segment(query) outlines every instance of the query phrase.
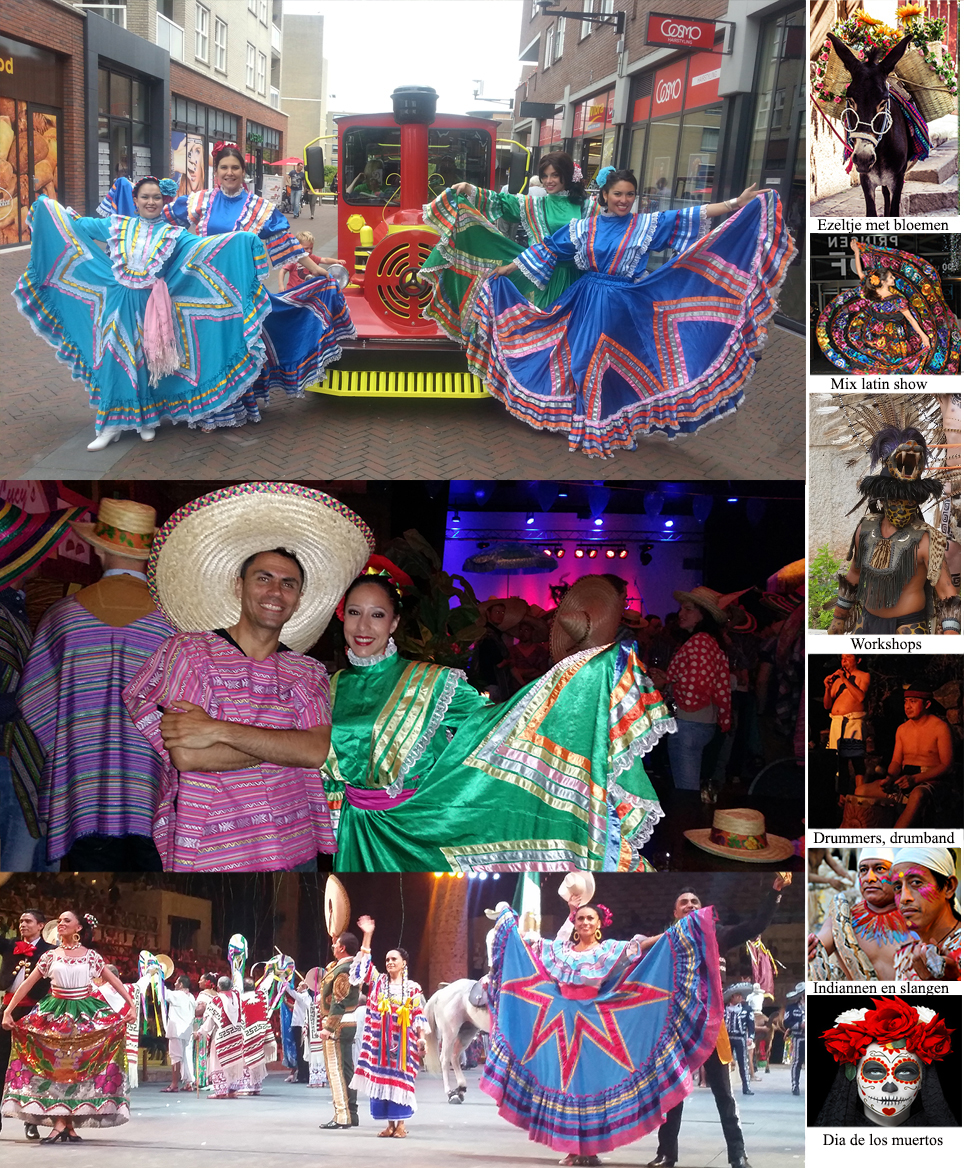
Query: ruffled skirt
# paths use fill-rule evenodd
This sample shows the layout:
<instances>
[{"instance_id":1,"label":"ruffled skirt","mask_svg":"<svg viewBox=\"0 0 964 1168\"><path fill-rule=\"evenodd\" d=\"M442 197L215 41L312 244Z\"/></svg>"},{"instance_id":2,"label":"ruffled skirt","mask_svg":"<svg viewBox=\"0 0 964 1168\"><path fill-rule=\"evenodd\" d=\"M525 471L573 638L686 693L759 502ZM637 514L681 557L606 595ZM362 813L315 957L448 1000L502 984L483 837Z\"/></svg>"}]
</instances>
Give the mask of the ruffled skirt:
<instances>
[{"instance_id":1,"label":"ruffled skirt","mask_svg":"<svg viewBox=\"0 0 964 1168\"><path fill-rule=\"evenodd\" d=\"M481 288L473 309L475 329L468 347L469 366L512 414L536 428L567 432L570 450L603 457L618 449L635 449L637 436L660 432L671 438L694 431L734 410L743 402L743 386L751 376L794 248L783 222L781 204L775 192L767 191L672 261L634 283L631 279L590 271L546 311L530 305L506 278L489 279Z\"/></svg>"},{"instance_id":2,"label":"ruffled skirt","mask_svg":"<svg viewBox=\"0 0 964 1168\"><path fill-rule=\"evenodd\" d=\"M65 999L48 996L28 1015L13 1025L12 1050L3 1093L2 1116L38 1125L53 1126L58 1119L69 1119L74 1127L110 1127L127 1123L129 1116L126 1041L126 1022L99 998Z\"/></svg>"}]
</instances>

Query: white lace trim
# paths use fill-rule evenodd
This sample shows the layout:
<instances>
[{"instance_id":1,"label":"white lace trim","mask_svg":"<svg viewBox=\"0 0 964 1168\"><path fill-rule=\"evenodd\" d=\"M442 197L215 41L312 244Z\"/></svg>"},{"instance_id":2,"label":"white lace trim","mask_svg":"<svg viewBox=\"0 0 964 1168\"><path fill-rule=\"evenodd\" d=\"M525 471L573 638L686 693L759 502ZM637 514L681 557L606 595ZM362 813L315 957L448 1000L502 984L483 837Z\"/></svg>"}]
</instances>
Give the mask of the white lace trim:
<instances>
[{"instance_id":1,"label":"white lace trim","mask_svg":"<svg viewBox=\"0 0 964 1168\"><path fill-rule=\"evenodd\" d=\"M420 760L429 744L437 732L445 716L460 682L468 679L464 671L447 667L447 677L433 713L422 734L409 752L400 770L398 777L387 790L390 795L397 795L402 788L403 782Z\"/></svg>"},{"instance_id":2,"label":"white lace trim","mask_svg":"<svg viewBox=\"0 0 964 1168\"><path fill-rule=\"evenodd\" d=\"M351 665L362 668L370 667L381 663L397 654L397 647L392 637L390 636L385 650L382 654L365 657L359 657L352 651L350 647L347 647L347 655Z\"/></svg>"}]
</instances>

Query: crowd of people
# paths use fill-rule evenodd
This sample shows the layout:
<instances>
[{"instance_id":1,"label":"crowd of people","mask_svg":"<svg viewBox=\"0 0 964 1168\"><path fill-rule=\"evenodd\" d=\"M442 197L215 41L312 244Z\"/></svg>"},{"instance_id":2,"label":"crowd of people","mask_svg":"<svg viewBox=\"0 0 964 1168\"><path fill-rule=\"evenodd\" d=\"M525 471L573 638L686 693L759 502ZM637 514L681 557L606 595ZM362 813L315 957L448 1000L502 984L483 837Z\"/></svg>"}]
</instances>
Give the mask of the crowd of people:
<instances>
[{"instance_id":1,"label":"crowd of people","mask_svg":"<svg viewBox=\"0 0 964 1168\"><path fill-rule=\"evenodd\" d=\"M364 1093L381 1138L404 1138L417 1111L416 1080L430 1045L441 1041L440 1023L409 971L409 954L398 945L374 955L375 920L361 914L355 931L338 928L349 911L344 889L330 900L331 962L303 977L281 952L267 962L251 961L244 935L229 938L227 975L204 972L197 981L162 967L153 954L140 952L136 977L122 977L94 946L95 916L68 908L59 912L52 941L43 940L44 912L29 907L20 914L12 967L3 951L5 1064L2 1116L24 1121L29 1139L50 1127L47 1141L79 1142L78 1128L115 1126L131 1119L130 1090L138 1086L137 1048L152 1035L165 1039L172 1078L165 1092L205 1090L212 1100L257 1095L278 1056L293 1071L288 1080L330 1088L333 1113L322 1129L361 1127L358 1094ZM723 955L761 937L777 912L787 880L780 874L766 876L751 914L735 918L727 906L703 906L692 889L684 889L666 909L671 921L665 932L611 940L612 912L594 900L595 882L589 873L570 873L558 891L567 907L555 938L543 938L502 902L492 913L491 966L482 987L491 1013L481 1088L495 1100L501 1117L575 1164L598 1164L598 1155L658 1131L657 1164L675 1163L684 1102L701 1076L715 1095L730 1168L747 1168L744 1135L730 1085L734 1078L750 1096L751 1055L764 986L738 980L725 988ZM535 1016L542 1001L575 1009L581 1027L607 1026L608 1044L576 1043L567 1058L551 1042L520 1058L540 1022ZM800 984L772 1014L765 1041L768 1051L777 1032L793 1042L789 1093L799 1094L806 1024ZM754 967L773 1000L773 962ZM83 1050L82 1073L56 1073ZM756 1062L759 1070L769 1067L770 1054ZM552 1105L532 1107L535 1095Z\"/></svg>"},{"instance_id":2,"label":"crowd of people","mask_svg":"<svg viewBox=\"0 0 964 1168\"><path fill-rule=\"evenodd\" d=\"M604 167L588 195L570 155L553 151L539 160L539 182L530 195L509 195L459 182L455 168L436 158L435 200L423 209L425 223L439 233L439 243L420 272L433 291L424 313L467 349L469 365L510 412L535 427L568 433L570 448L596 457L634 448L637 434L687 434L739 407L759 355L792 251L776 192L750 189L722 202L634 214L637 180L631 171ZM212 187L179 194L172 179L119 177L90 218L43 197L30 210L31 261L15 292L19 309L85 386L96 418L91 450L100 450L129 430L150 442L164 420L208 430L258 421L273 389L298 397L341 357L340 341L355 335L348 305L329 269L340 260L317 256L293 235L288 217L245 185L245 154L234 142L215 143ZM345 192L380 199L381 169L366 165ZM309 275L277 295L264 288L269 264ZM301 163L287 174L292 220L300 216L305 177ZM496 227L500 220L526 228L530 246L524 250ZM544 339L518 359L519 339L530 333ZM602 346L620 354L619 361L593 358ZM705 238L709 220L731 217ZM120 346L105 343L112 330L124 339ZM654 256L673 255L651 272ZM700 323L699 330L679 327L684 319ZM674 327L660 327L668 311Z\"/></svg>"},{"instance_id":3,"label":"crowd of people","mask_svg":"<svg viewBox=\"0 0 964 1168\"><path fill-rule=\"evenodd\" d=\"M792 736L800 692L801 592L793 564L784 573L783 591L760 593L759 610L773 615L761 632L745 603L702 586L673 593L681 608L663 624L626 606L626 584L618 575L583 576L546 612L511 596L479 603L462 638L475 646L468 673L399 654L393 635L420 600L412 579L372 552L372 535L356 515L327 495L293 484L250 484L215 492L181 508L156 535L154 509L131 501L104 498L94 522L63 521L95 551L104 568L101 580L51 605L33 634L23 619L21 593L6 591L0 611L10 665L5 674L8 788L21 814L8 817L1 846L12 871L59 864L76 871L316 870L318 853L333 855L336 870L497 870L525 862L615 870L646 869L643 850L664 812L642 761L665 741L673 786L713 801L728 775L741 778L773 750L766 736ZM331 678L322 662L309 655L337 608L347 661ZM589 815L551 796L560 785L577 792ZM551 743L539 784L525 776ZM570 774L570 757L584 761Z\"/></svg>"}]
</instances>

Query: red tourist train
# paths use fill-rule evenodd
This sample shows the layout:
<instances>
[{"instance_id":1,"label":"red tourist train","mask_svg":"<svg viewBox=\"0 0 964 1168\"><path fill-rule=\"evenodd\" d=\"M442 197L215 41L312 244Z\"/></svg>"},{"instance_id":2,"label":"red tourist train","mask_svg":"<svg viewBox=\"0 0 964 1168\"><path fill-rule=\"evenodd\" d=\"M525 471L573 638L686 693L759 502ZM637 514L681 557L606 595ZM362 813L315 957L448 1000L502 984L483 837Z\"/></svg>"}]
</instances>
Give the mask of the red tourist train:
<instances>
[{"instance_id":1,"label":"red tourist train","mask_svg":"<svg viewBox=\"0 0 964 1168\"><path fill-rule=\"evenodd\" d=\"M437 92L428 87L409 87L394 90L392 113L351 115L338 118L338 256L352 261L351 279L345 293L358 338L343 343L344 355L314 391L344 396L477 398L486 395L482 383L467 371L463 350L421 314L431 292L418 273L437 241L437 234L423 222L422 207L448 187L464 180L491 189L496 170L496 127L489 119L436 113ZM324 185L324 155L320 146L309 145L304 152L309 187L320 194Z\"/></svg>"}]
</instances>

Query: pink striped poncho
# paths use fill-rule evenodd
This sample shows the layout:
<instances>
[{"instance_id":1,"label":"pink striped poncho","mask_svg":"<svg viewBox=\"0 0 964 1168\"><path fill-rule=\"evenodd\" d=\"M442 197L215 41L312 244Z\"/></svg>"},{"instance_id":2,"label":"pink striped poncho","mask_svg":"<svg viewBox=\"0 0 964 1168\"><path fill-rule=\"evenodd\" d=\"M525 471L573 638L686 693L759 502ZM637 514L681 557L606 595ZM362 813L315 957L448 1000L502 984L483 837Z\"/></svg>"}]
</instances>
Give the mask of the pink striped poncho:
<instances>
[{"instance_id":1,"label":"pink striped poncho","mask_svg":"<svg viewBox=\"0 0 964 1168\"><path fill-rule=\"evenodd\" d=\"M171 637L150 659L124 692L124 700L135 724L164 761L160 804L153 823L153 836L167 871L256 871L293 868L323 852L337 851L323 785L318 770L265 763L242 770L213 773L176 771L160 737L161 708L181 699L200 705L211 717L269 729L303 729L330 724L329 679L322 663L285 649L260 662L246 657L235 645L217 633L186 633Z\"/></svg>"}]
</instances>

